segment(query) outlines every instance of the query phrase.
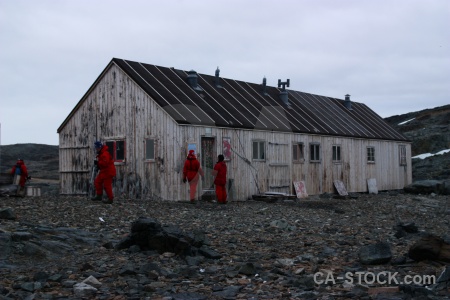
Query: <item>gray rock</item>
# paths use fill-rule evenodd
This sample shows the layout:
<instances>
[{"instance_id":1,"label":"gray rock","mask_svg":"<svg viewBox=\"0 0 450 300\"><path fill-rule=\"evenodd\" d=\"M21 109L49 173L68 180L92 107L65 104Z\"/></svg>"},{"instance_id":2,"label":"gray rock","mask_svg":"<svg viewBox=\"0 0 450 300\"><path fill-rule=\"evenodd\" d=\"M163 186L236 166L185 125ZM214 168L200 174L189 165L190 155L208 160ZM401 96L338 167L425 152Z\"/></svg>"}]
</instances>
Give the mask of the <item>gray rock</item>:
<instances>
[{"instance_id":1,"label":"gray rock","mask_svg":"<svg viewBox=\"0 0 450 300\"><path fill-rule=\"evenodd\" d=\"M450 189L450 184L448 180L447 181L439 180L423 180L419 181L416 181L409 185L404 188L405 193L418 194L429 194L433 193L445 195L450 195L449 191Z\"/></svg>"},{"instance_id":2,"label":"gray rock","mask_svg":"<svg viewBox=\"0 0 450 300\"><path fill-rule=\"evenodd\" d=\"M130 264L126 264L119 272L119 275L123 276L128 275L134 275L138 273L136 271L134 265Z\"/></svg>"},{"instance_id":3,"label":"gray rock","mask_svg":"<svg viewBox=\"0 0 450 300\"><path fill-rule=\"evenodd\" d=\"M408 257L416 261L428 260L432 260L450 262L450 244L446 243L442 238L435 236L431 235L424 236L409 248Z\"/></svg>"},{"instance_id":4,"label":"gray rock","mask_svg":"<svg viewBox=\"0 0 450 300\"><path fill-rule=\"evenodd\" d=\"M18 248L17 253L25 256L39 258L45 258L49 254L48 251L36 243L27 241L20 244L21 248Z\"/></svg>"},{"instance_id":5,"label":"gray rock","mask_svg":"<svg viewBox=\"0 0 450 300\"><path fill-rule=\"evenodd\" d=\"M60 282L62 280L63 276L60 274L55 274L50 276L49 276L47 280L47 281L54 282Z\"/></svg>"},{"instance_id":6,"label":"gray rock","mask_svg":"<svg viewBox=\"0 0 450 300\"><path fill-rule=\"evenodd\" d=\"M208 298L207 296L196 293L192 293L186 292L188 293L182 293L174 294L170 295L171 299L172 300L207 300Z\"/></svg>"},{"instance_id":7,"label":"gray rock","mask_svg":"<svg viewBox=\"0 0 450 300\"><path fill-rule=\"evenodd\" d=\"M38 271L40 272L35 273L33 277L33 280L39 282L46 282L48 280L49 276L49 274L43 271Z\"/></svg>"},{"instance_id":8,"label":"gray rock","mask_svg":"<svg viewBox=\"0 0 450 300\"><path fill-rule=\"evenodd\" d=\"M359 259L362 264L372 265L379 264L383 264L388 262L392 259L392 255L389 243L383 242L379 242L375 244L362 247L359 252Z\"/></svg>"},{"instance_id":9,"label":"gray rock","mask_svg":"<svg viewBox=\"0 0 450 300\"><path fill-rule=\"evenodd\" d=\"M102 283L97 280L94 276L89 276L89 277L82 281L82 283L84 283L94 287L98 289L99 288L101 287Z\"/></svg>"},{"instance_id":10,"label":"gray rock","mask_svg":"<svg viewBox=\"0 0 450 300\"><path fill-rule=\"evenodd\" d=\"M157 264L153 263L148 263L141 266L140 267L138 272L141 274L146 274L152 271L159 273L161 272L161 269Z\"/></svg>"},{"instance_id":11,"label":"gray rock","mask_svg":"<svg viewBox=\"0 0 450 300\"><path fill-rule=\"evenodd\" d=\"M207 258L215 259L219 259L222 258L222 255L219 253L213 250L206 246L202 246L198 251L199 251L199 253Z\"/></svg>"},{"instance_id":12,"label":"gray rock","mask_svg":"<svg viewBox=\"0 0 450 300\"><path fill-rule=\"evenodd\" d=\"M297 279L293 282L293 286L298 287L304 290L313 290L315 287L315 283L314 276L308 275L304 276L303 276Z\"/></svg>"},{"instance_id":13,"label":"gray rock","mask_svg":"<svg viewBox=\"0 0 450 300\"><path fill-rule=\"evenodd\" d=\"M76 283L77 285L77 282L73 280L67 280L62 282L62 286L68 288L73 288Z\"/></svg>"},{"instance_id":14,"label":"gray rock","mask_svg":"<svg viewBox=\"0 0 450 300\"><path fill-rule=\"evenodd\" d=\"M73 286L73 289L75 296L80 297L88 298L92 297L96 294L98 290L94 287L84 283L78 283Z\"/></svg>"},{"instance_id":15,"label":"gray rock","mask_svg":"<svg viewBox=\"0 0 450 300\"><path fill-rule=\"evenodd\" d=\"M131 233L117 244L115 248L118 250L129 248L138 245L142 251L151 250L155 250L159 253L169 252L184 256L193 254L197 251L206 257L216 259L221 258L220 254L204 246L206 241L204 233L200 231L196 231L192 233L184 233L181 229L176 226L170 225L166 225L162 226L158 221L152 218L140 218L133 222L131 228Z\"/></svg>"},{"instance_id":16,"label":"gray rock","mask_svg":"<svg viewBox=\"0 0 450 300\"><path fill-rule=\"evenodd\" d=\"M280 219L282 220L276 220L271 222L270 225L272 228L276 228L281 230L292 231L296 230L296 226L292 226L284 219Z\"/></svg>"},{"instance_id":17,"label":"gray rock","mask_svg":"<svg viewBox=\"0 0 450 300\"><path fill-rule=\"evenodd\" d=\"M20 288L25 291L32 292L35 290L35 286L34 282L26 282L22 284L21 283Z\"/></svg>"},{"instance_id":18,"label":"gray rock","mask_svg":"<svg viewBox=\"0 0 450 300\"><path fill-rule=\"evenodd\" d=\"M247 262L247 263L241 266L239 270L239 273L242 274L249 276L252 276L256 274L257 272L257 270L254 264L250 262Z\"/></svg>"},{"instance_id":19,"label":"gray rock","mask_svg":"<svg viewBox=\"0 0 450 300\"><path fill-rule=\"evenodd\" d=\"M399 238L407 236L408 234L417 233L418 233L418 228L415 224L414 222L409 222L403 223L405 222L400 222L393 228L396 232L395 233L395 237Z\"/></svg>"},{"instance_id":20,"label":"gray rock","mask_svg":"<svg viewBox=\"0 0 450 300\"><path fill-rule=\"evenodd\" d=\"M204 257L198 256L187 256L185 257L186 263L190 266L196 266L200 265L201 262L204 261Z\"/></svg>"},{"instance_id":21,"label":"gray rock","mask_svg":"<svg viewBox=\"0 0 450 300\"><path fill-rule=\"evenodd\" d=\"M15 232L13 233L12 234L12 241L16 242L25 241L32 239L34 237L31 233L27 232Z\"/></svg>"},{"instance_id":22,"label":"gray rock","mask_svg":"<svg viewBox=\"0 0 450 300\"><path fill-rule=\"evenodd\" d=\"M0 231L0 258L3 259L7 258L11 253L12 251L11 245L12 243L12 235L9 233L1 233Z\"/></svg>"},{"instance_id":23,"label":"gray rock","mask_svg":"<svg viewBox=\"0 0 450 300\"><path fill-rule=\"evenodd\" d=\"M214 292L213 295L221 297L225 299L230 298L236 297L236 296L243 287L244 286L227 286L229 287L225 287L222 291Z\"/></svg>"},{"instance_id":24,"label":"gray rock","mask_svg":"<svg viewBox=\"0 0 450 300\"><path fill-rule=\"evenodd\" d=\"M12 208L4 208L0 209L0 219L13 220L15 220L17 218L15 213Z\"/></svg>"}]
</instances>

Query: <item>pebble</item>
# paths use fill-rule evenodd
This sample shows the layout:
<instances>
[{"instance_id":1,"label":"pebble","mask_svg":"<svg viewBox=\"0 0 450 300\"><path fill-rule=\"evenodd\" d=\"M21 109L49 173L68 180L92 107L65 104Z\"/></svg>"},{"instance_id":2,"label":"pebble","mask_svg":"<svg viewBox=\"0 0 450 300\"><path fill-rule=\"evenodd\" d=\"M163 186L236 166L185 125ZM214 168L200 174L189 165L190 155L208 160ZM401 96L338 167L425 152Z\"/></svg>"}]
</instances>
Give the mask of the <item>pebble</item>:
<instances>
[{"instance_id":1,"label":"pebble","mask_svg":"<svg viewBox=\"0 0 450 300\"><path fill-rule=\"evenodd\" d=\"M313 280L316 272L338 276L346 272L397 272L410 275L441 274L444 267L438 262L416 262L403 258L423 230L444 238L449 233L445 216L440 216L434 206L425 206L408 194L392 195L381 193L375 196L363 194L347 199L314 198L295 201L267 203L260 201L234 201L224 206L208 202L199 202L196 206L173 201L135 200L117 199L113 205L96 204L84 197L50 196L18 198L8 197L0 198L0 210L5 211L6 218L0 218L0 298L11 299L93 298L98 299L218 299L329 299L329 295L340 298L353 296L370 299L368 294L389 291L393 297L416 289L381 289L383 285L374 284L364 289L356 282L350 283L337 280L335 284L318 284ZM131 232L131 224L140 217L154 218L164 225L173 225L187 233L202 232L208 241L208 249L195 256L183 257L171 252L160 253L135 247L115 251L114 246ZM381 242L388 243L395 260L379 265L365 265L360 262L358 254L361 248ZM399 238L395 237L395 226L400 223L416 225L420 232L406 233ZM433 195L432 200L437 203L448 203L448 196ZM442 290L433 290L433 297L442 295Z\"/></svg>"}]
</instances>

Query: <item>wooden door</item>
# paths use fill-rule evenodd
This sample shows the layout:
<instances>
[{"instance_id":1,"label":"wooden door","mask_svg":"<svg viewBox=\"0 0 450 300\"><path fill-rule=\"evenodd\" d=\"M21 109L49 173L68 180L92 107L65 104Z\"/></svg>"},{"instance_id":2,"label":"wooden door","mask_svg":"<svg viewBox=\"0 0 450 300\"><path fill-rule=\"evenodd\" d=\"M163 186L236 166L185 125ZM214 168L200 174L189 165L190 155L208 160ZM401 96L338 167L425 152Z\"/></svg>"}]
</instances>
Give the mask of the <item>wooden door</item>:
<instances>
[{"instance_id":1,"label":"wooden door","mask_svg":"<svg viewBox=\"0 0 450 300\"><path fill-rule=\"evenodd\" d=\"M269 174L268 175L268 192L274 192L285 193L290 194L292 184L289 159L290 149L289 145L286 143L281 144L277 143L270 143L269 141L268 146Z\"/></svg>"},{"instance_id":2,"label":"wooden door","mask_svg":"<svg viewBox=\"0 0 450 300\"><path fill-rule=\"evenodd\" d=\"M204 176L202 180L202 190L209 190L214 189L214 185L213 180L212 173L214 166L217 161L217 158L215 148L216 148L215 143L215 137L201 137L201 155L200 159L201 165L204 171Z\"/></svg>"}]
</instances>

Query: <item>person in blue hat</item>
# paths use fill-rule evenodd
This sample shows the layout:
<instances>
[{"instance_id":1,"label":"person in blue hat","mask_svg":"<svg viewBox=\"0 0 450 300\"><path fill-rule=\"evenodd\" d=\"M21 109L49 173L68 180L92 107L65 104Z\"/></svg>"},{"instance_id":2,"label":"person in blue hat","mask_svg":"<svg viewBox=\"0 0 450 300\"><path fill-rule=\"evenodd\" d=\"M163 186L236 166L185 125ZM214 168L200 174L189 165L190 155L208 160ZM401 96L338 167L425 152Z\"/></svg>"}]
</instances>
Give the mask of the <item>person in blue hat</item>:
<instances>
[{"instance_id":1,"label":"person in blue hat","mask_svg":"<svg viewBox=\"0 0 450 300\"><path fill-rule=\"evenodd\" d=\"M112 183L113 179L116 175L116 169L111 155L108 150L108 146L103 144L99 141L96 141L94 144L97 154L97 165L99 172L97 176L94 181L94 183L96 190L96 196L90 200L97 201L103 200L102 199L104 189L109 200L101 201L106 204L112 204L114 197L112 187Z\"/></svg>"}]
</instances>

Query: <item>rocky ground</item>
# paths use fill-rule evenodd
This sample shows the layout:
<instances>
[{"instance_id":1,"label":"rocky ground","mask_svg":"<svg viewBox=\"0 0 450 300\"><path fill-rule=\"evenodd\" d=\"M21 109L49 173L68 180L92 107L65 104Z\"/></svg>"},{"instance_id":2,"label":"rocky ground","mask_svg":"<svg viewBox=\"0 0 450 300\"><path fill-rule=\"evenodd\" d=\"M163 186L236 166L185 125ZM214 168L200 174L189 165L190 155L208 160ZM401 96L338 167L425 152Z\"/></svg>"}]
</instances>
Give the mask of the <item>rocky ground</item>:
<instances>
[{"instance_id":1,"label":"rocky ground","mask_svg":"<svg viewBox=\"0 0 450 300\"><path fill-rule=\"evenodd\" d=\"M19 198L11 197L0 197L0 299L263 299L450 299L450 271L449 262L430 260L417 262L408 257L409 248L427 232L450 241L450 197L433 195L425 196L391 192L376 195L358 194L342 199L334 199L331 194L304 200L267 202L261 201L232 202L226 205L207 202L196 203L118 200L112 205L93 202L83 197L44 196ZM152 218L163 225L174 225L187 235L195 233L210 251L193 251L187 255L168 251L161 253L135 245L121 250L114 248L130 234L132 224L140 217ZM381 242L385 245L380 256L389 256L382 262L367 262L371 255L377 257L380 253L372 249L368 255L362 250ZM390 282L373 280L381 271L396 278ZM431 285L419 280L433 277L448 283ZM416 284L402 284L408 275L416 279ZM406 225L404 232L399 225Z\"/></svg>"}]
</instances>

